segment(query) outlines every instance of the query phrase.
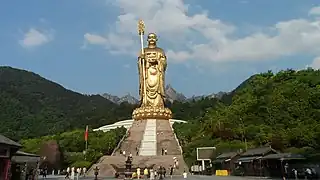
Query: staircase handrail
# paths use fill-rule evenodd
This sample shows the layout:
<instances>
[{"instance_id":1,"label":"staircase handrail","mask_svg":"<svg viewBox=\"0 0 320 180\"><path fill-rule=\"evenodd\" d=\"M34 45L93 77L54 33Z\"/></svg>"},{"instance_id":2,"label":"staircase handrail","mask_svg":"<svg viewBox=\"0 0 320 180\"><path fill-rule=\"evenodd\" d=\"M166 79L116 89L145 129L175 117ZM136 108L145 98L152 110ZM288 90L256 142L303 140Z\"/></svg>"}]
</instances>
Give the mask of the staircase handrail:
<instances>
[{"instance_id":1,"label":"staircase handrail","mask_svg":"<svg viewBox=\"0 0 320 180\"><path fill-rule=\"evenodd\" d=\"M97 164L101 163L104 159L104 156L100 157L98 161L97 162L97 163L92 164L91 167L87 170L86 174L90 174L88 173L93 170L93 168L97 166Z\"/></svg>"},{"instance_id":2,"label":"staircase handrail","mask_svg":"<svg viewBox=\"0 0 320 180\"><path fill-rule=\"evenodd\" d=\"M120 147L122 143L126 138L128 136L130 129L131 131L131 126L127 131L126 133L118 143L116 147L113 151L111 155L112 156L115 154Z\"/></svg>"},{"instance_id":3,"label":"staircase handrail","mask_svg":"<svg viewBox=\"0 0 320 180\"><path fill-rule=\"evenodd\" d=\"M120 148L121 144L125 139L127 137L128 133L131 128L130 126L129 131L128 129L125 135L124 135L117 145L117 146L113 151L111 155L112 157L116 151ZM103 156L101 157L100 157L98 161L96 162L98 163L92 164L92 165L87 172L89 173L92 169L93 167L94 169L94 165L96 165L100 163L104 160L104 156Z\"/></svg>"},{"instance_id":4,"label":"staircase handrail","mask_svg":"<svg viewBox=\"0 0 320 180\"><path fill-rule=\"evenodd\" d=\"M179 141L174 131L174 129L171 123L170 122L170 126L173 132L175 139L178 144L181 154L183 154L183 151Z\"/></svg>"}]
</instances>

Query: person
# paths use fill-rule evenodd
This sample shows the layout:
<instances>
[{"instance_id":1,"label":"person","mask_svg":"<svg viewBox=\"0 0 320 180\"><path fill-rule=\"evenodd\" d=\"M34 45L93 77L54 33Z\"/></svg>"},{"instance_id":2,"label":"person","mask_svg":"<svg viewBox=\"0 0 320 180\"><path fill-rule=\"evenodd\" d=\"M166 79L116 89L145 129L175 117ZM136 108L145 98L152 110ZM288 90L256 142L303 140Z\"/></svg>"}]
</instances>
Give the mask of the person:
<instances>
[{"instance_id":1,"label":"person","mask_svg":"<svg viewBox=\"0 0 320 180\"><path fill-rule=\"evenodd\" d=\"M161 166L160 165L158 169L159 171L159 180L161 180L165 177L163 176L164 174L163 169L165 169Z\"/></svg>"},{"instance_id":2,"label":"person","mask_svg":"<svg viewBox=\"0 0 320 180\"><path fill-rule=\"evenodd\" d=\"M163 148L161 149L162 153L160 154L164 155L164 149Z\"/></svg>"},{"instance_id":3,"label":"person","mask_svg":"<svg viewBox=\"0 0 320 180\"><path fill-rule=\"evenodd\" d=\"M66 174L65 179L70 179L69 175L70 177L70 167L68 167L66 171Z\"/></svg>"},{"instance_id":4,"label":"person","mask_svg":"<svg viewBox=\"0 0 320 180\"><path fill-rule=\"evenodd\" d=\"M164 150L164 154L167 155L167 149L165 148Z\"/></svg>"},{"instance_id":5,"label":"person","mask_svg":"<svg viewBox=\"0 0 320 180\"><path fill-rule=\"evenodd\" d=\"M170 165L170 177L172 180L173 173L173 169L174 169L172 165Z\"/></svg>"},{"instance_id":6,"label":"person","mask_svg":"<svg viewBox=\"0 0 320 180\"><path fill-rule=\"evenodd\" d=\"M126 152L124 151L122 151L123 156L126 156Z\"/></svg>"},{"instance_id":7,"label":"person","mask_svg":"<svg viewBox=\"0 0 320 180\"><path fill-rule=\"evenodd\" d=\"M288 170L289 166L287 162L284 167L284 179L287 179L288 177Z\"/></svg>"},{"instance_id":8,"label":"person","mask_svg":"<svg viewBox=\"0 0 320 180\"><path fill-rule=\"evenodd\" d=\"M154 180L155 178L155 173L153 169L150 169L150 180Z\"/></svg>"},{"instance_id":9,"label":"person","mask_svg":"<svg viewBox=\"0 0 320 180\"><path fill-rule=\"evenodd\" d=\"M179 163L178 159L175 159L175 168L178 169L179 169Z\"/></svg>"},{"instance_id":10,"label":"person","mask_svg":"<svg viewBox=\"0 0 320 180\"><path fill-rule=\"evenodd\" d=\"M132 179L136 178L137 177L137 173L135 172L133 172L132 175Z\"/></svg>"},{"instance_id":11,"label":"person","mask_svg":"<svg viewBox=\"0 0 320 180\"><path fill-rule=\"evenodd\" d=\"M312 172L310 168L308 168L310 167L306 168L305 172L306 176L306 179L311 179L312 177Z\"/></svg>"},{"instance_id":12,"label":"person","mask_svg":"<svg viewBox=\"0 0 320 180\"><path fill-rule=\"evenodd\" d=\"M294 174L295 179L298 179L298 173L296 169L294 168L293 167L292 171Z\"/></svg>"},{"instance_id":13,"label":"person","mask_svg":"<svg viewBox=\"0 0 320 180\"><path fill-rule=\"evenodd\" d=\"M144 179L147 179L148 177L148 171L147 167L145 167L144 172Z\"/></svg>"},{"instance_id":14,"label":"person","mask_svg":"<svg viewBox=\"0 0 320 180\"><path fill-rule=\"evenodd\" d=\"M75 167L72 167L71 170L71 174L70 178L73 180L74 180L75 174Z\"/></svg>"},{"instance_id":15,"label":"person","mask_svg":"<svg viewBox=\"0 0 320 180\"><path fill-rule=\"evenodd\" d=\"M187 173L184 169L183 176L183 178L186 179L187 177Z\"/></svg>"},{"instance_id":16,"label":"person","mask_svg":"<svg viewBox=\"0 0 320 180\"><path fill-rule=\"evenodd\" d=\"M81 174L81 169L79 168L76 169L77 172L76 179L79 180L80 172Z\"/></svg>"},{"instance_id":17,"label":"person","mask_svg":"<svg viewBox=\"0 0 320 180\"><path fill-rule=\"evenodd\" d=\"M156 179L158 175L157 170L154 170L155 179Z\"/></svg>"},{"instance_id":18,"label":"person","mask_svg":"<svg viewBox=\"0 0 320 180\"><path fill-rule=\"evenodd\" d=\"M47 174L47 167L46 165L43 169L43 178L46 178Z\"/></svg>"},{"instance_id":19,"label":"person","mask_svg":"<svg viewBox=\"0 0 320 180\"><path fill-rule=\"evenodd\" d=\"M141 172L139 166L137 169L137 178L140 179L140 174Z\"/></svg>"},{"instance_id":20,"label":"person","mask_svg":"<svg viewBox=\"0 0 320 180\"><path fill-rule=\"evenodd\" d=\"M86 167L83 167L83 177L85 177L86 173L86 169L87 171Z\"/></svg>"}]
</instances>

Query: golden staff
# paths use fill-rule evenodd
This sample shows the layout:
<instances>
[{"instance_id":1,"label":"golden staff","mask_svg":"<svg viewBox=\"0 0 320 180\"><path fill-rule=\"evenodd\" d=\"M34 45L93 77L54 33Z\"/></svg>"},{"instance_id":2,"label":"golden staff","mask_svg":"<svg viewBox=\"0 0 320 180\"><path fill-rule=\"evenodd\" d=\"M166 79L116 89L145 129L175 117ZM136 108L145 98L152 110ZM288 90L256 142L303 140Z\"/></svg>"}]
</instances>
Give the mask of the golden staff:
<instances>
[{"instance_id":1,"label":"golden staff","mask_svg":"<svg viewBox=\"0 0 320 180\"><path fill-rule=\"evenodd\" d=\"M141 49L142 59L143 81L143 96L144 96L142 100L143 100L143 103L141 104L145 105L146 101L145 102L146 94L146 81L145 83L146 77L145 65L144 50L143 37L144 33L145 25L143 20L139 20L138 25L138 34L140 35Z\"/></svg>"}]
</instances>

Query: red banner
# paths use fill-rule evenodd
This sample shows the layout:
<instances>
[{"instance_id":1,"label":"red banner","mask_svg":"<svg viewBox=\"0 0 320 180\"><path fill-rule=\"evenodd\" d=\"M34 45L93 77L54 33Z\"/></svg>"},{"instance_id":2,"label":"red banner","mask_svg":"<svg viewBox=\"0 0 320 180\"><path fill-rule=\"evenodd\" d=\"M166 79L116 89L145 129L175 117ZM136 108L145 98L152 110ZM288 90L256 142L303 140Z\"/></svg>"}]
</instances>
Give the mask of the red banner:
<instances>
[{"instance_id":1,"label":"red banner","mask_svg":"<svg viewBox=\"0 0 320 180\"><path fill-rule=\"evenodd\" d=\"M87 124L86 129L84 136L85 141L88 141L88 126Z\"/></svg>"}]
</instances>

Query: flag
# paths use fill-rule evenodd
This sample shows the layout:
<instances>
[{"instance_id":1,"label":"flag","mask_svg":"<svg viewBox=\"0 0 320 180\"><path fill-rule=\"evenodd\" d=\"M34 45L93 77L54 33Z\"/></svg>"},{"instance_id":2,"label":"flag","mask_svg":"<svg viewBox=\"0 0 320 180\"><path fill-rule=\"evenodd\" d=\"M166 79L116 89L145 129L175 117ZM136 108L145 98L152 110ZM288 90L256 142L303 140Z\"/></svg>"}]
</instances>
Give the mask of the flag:
<instances>
[{"instance_id":1,"label":"flag","mask_svg":"<svg viewBox=\"0 0 320 180\"><path fill-rule=\"evenodd\" d=\"M85 141L88 141L88 126L87 124L84 136Z\"/></svg>"}]
</instances>

